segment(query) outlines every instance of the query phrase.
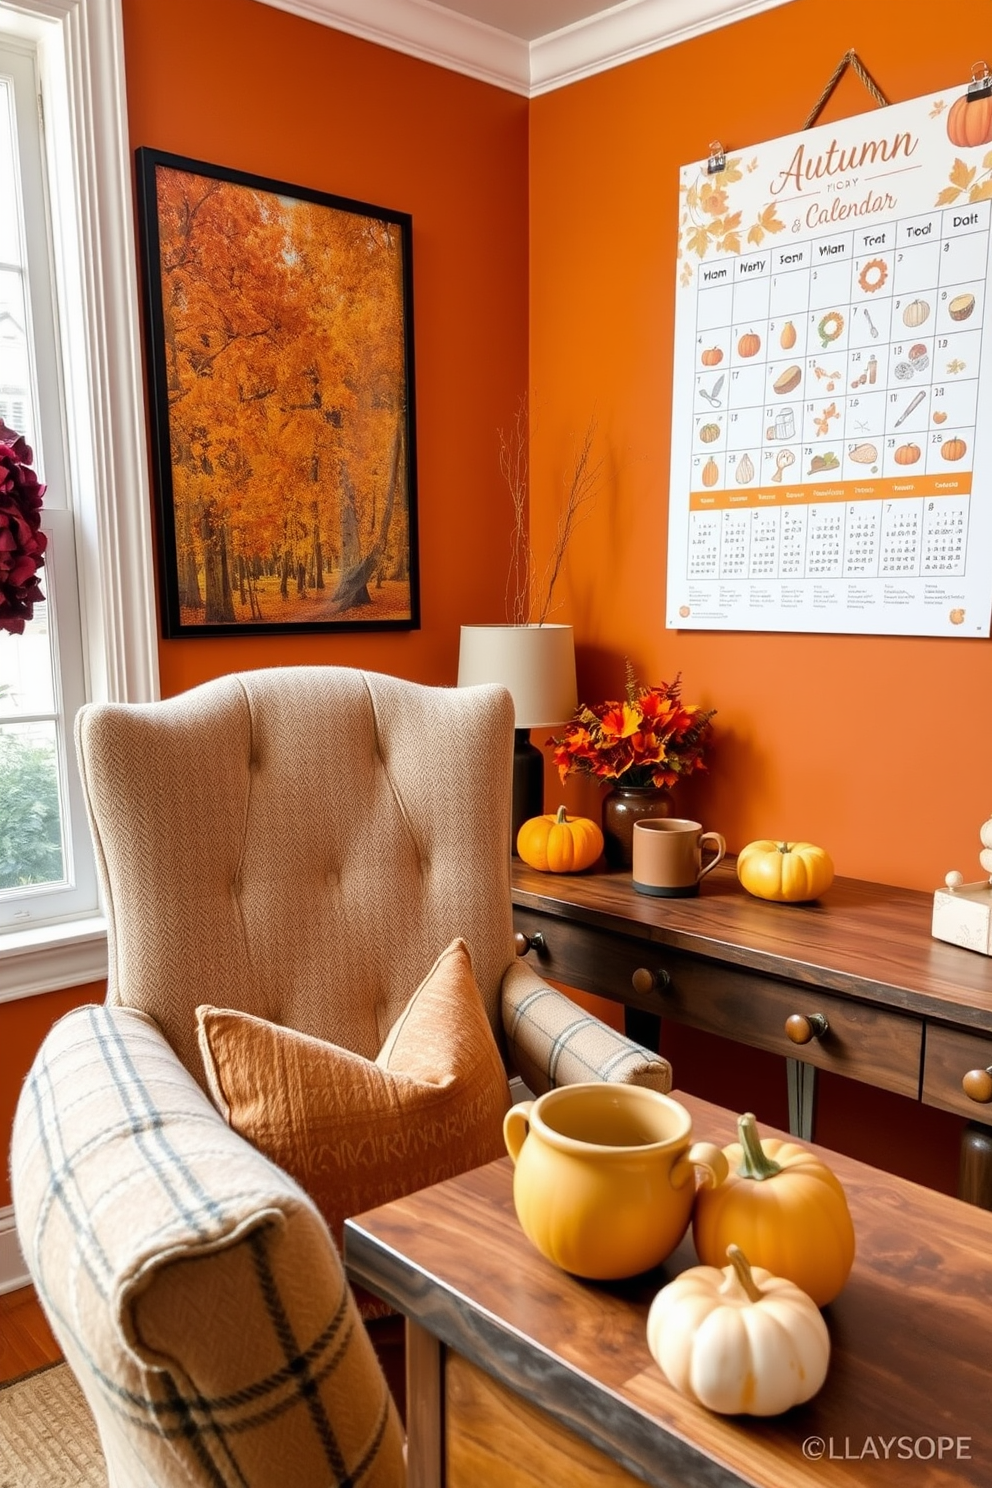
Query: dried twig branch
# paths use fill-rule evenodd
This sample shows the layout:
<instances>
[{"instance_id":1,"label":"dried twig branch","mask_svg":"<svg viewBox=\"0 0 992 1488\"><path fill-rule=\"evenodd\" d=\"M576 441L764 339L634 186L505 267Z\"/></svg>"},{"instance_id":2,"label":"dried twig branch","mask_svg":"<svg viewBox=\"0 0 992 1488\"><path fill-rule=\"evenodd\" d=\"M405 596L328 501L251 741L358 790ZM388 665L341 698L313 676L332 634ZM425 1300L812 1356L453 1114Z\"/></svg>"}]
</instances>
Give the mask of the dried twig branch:
<instances>
[{"instance_id":1,"label":"dried twig branch","mask_svg":"<svg viewBox=\"0 0 992 1488\"><path fill-rule=\"evenodd\" d=\"M510 431L498 430L500 468L509 489L513 508L512 549L506 588L506 611L508 623L519 625L530 623L544 624L552 612L552 601L575 527L585 517L598 489L603 469L603 460L591 461L597 426L595 419L591 420L575 457L570 478L566 478L564 494L551 555L540 577L540 600L535 611L534 589L537 582L533 549L529 534L527 501L529 484L528 444L529 428L527 400L522 396Z\"/></svg>"},{"instance_id":2,"label":"dried twig branch","mask_svg":"<svg viewBox=\"0 0 992 1488\"><path fill-rule=\"evenodd\" d=\"M552 553L541 580L543 597L537 616L537 624L544 624L551 612L554 591L563 566L574 529L589 513L589 508L598 490L603 467L602 458L592 463L591 456L597 428L596 421L591 419L575 458L570 479L559 516Z\"/></svg>"},{"instance_id":3,"label":"dried twig branch","mask_svg":"<svg viewBox=\"0 0 992 1488\"><path fill-rule=\"evenodd\" d=\"M526 395L520 399L512 426L508 432L498 431L500 468L509 489L513 508L513 525L511 537L511 557L506 586L506 613L509 624L527 624L530 608L530 594L533 560L527 525L527 497L529 478L528 451L528 415Z\"/></svg>"}]
</instances>

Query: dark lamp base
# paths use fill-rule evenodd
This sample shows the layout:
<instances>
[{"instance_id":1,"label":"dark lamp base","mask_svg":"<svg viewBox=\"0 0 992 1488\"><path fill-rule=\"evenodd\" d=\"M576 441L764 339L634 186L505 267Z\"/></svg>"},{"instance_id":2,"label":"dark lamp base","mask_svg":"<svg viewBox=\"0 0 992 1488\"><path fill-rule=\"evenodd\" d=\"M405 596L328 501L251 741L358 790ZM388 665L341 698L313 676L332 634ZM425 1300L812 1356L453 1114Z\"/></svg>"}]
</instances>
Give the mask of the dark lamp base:
<instances>
[{"instance_id":1,"label":"dark lamp base","mask_svg":"<svg viewBox=\"0 0 992 1488\"><path fill-rule=\"evenodd\" d=\"M516 843L519 830L525 821L542 814L544 810L544 759L540 750L530 742L529 729L515 729L512 775L511 850L513 854L517 853Z\"/></svg>"}]
</instances>

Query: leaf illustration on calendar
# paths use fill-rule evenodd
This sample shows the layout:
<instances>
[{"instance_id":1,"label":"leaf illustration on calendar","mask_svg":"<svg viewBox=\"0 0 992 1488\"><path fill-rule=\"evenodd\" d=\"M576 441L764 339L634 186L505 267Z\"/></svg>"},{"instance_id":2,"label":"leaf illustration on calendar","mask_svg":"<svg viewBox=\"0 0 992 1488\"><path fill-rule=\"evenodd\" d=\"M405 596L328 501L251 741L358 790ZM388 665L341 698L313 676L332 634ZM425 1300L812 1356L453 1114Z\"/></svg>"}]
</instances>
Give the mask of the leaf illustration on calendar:
<instances>
[{"instance_id":1,"label":"leaf illustration on calendar","mask_svg":"<svg viewBox=\"0 0 992 1488\"><path fill-rule=\"evenodd\" d=\"M740 157L725 160L724 168L715 172L701 171L696 179L681 186L683 198L678 255L704 259L711 253L740 254L744 245L741 210L732 210L733 186L744 179ZM751 246L757 246L769 235L784 232L786 224L779 217L776 202L764 202L746 230L746 241ZM685 286L691 277L691 264L683 264L680 282ZM749 174L756 169L756 161L746 168Z\"/></svg>"},{"instance_id":2,"label":"leaf illustration on calendar","mask_svg":"<svg viewBox=\"0 0 992 1488\"><path fill-rule=\"evenodd\" d=\"M971 203L992 198L992 152L988 152L983 158L980 171L976 166L968 166L961 158L955 158L948 177L949 184L938 193L934 203L938 206L946 206L955 203L963 194L967 193L967 201Z\"/></svg>"}]
</instances>

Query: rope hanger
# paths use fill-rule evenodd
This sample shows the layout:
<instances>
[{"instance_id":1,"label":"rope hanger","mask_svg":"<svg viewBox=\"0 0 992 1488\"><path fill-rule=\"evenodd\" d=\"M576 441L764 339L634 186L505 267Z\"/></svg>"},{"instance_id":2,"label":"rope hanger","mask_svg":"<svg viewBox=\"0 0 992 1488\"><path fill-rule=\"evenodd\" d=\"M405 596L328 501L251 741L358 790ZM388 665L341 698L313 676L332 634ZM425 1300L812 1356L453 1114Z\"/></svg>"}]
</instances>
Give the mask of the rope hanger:
<instances>
[{"instance_id":1,"label":"rope hanger","mask_svg":"<svg viewBox=\"0 0 992 1488\"><path fill-rule=\"evenodd\" d=\"M888 101L864 66L855 51L851 49L844 55L826 84L815 105L802 126L803 130L809 129L814 123L829 99L843 74L849 66L878 105L883 107L888 106Z\"/></svg>"},{"instance_id":2,"label":"rope hanger","mask_svg":"<svg viewBox=\"0 0 992 1488\"><path fill-rule=\"evenodd\" d=\"M815 105L801 127L805 131L813 125L828 101L846 69L850 67L879 106L886 107L889 102L867 70L854 49L850 49L844 55L824 87ZM719 141L710 144L710 152L707 164L707 174L715 174L725 169L725 153Z\"/></svg>"},{"instance_id":3,"label":"rope hanger","mask_svg":"<svg viewBox=\"0 0 992 1488\"><path fill-rule=\"evenodd\" d=\"M822 91L814 107L802 125L802 130L807 130L813 125L832 94L845 70L850 66L875 102L882 107L887 107L890 103L867 70L855 51L851 49L843 56ZM967 91L968 99L984 98L992 94L992 74L984 60L974 63ZM715 174L725 169L726 159L724 148L717 140L710 144L707 165L707 174Z\"/></svg>"}]
</instances>

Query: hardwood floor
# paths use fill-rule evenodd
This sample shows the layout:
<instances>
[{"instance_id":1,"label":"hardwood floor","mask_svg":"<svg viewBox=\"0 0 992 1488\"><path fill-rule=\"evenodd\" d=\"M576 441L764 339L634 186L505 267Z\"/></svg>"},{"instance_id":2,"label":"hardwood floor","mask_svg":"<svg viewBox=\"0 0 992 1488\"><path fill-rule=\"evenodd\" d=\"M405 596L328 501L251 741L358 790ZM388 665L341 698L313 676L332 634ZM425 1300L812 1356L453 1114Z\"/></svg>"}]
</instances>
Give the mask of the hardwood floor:
<instances>
[{"instance_id":1,"label":"hardwood floor","mask_svg":"<svg viewBox=\"0 0 992 1488\"><path fill-rule=\"evenodd\" d=\"M30 1286L0 1295L0 1385L15 1378L61 1359L61 1352L49 1328L33 1289Z\"/></svg>"}]
</instances>

